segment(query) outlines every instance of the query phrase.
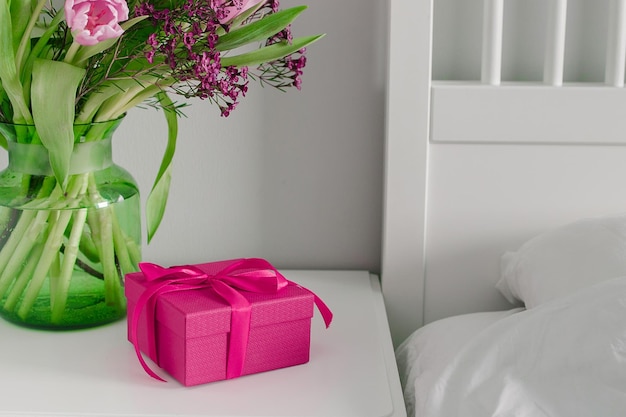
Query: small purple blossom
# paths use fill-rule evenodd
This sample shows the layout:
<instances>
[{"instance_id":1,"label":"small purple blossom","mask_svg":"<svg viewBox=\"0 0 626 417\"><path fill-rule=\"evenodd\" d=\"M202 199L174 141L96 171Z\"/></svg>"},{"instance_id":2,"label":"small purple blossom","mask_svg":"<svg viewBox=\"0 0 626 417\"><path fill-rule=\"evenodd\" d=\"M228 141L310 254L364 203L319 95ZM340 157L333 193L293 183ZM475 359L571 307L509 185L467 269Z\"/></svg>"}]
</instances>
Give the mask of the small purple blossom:
<instances>
[{"instance_id":1,"label":"small purple blossom","mask_svg":"<svg viewBox=\"0 0 626 417\"><path fill-rule=\"evenodd\" d=\"M279 9L280 3L279 5L279 0L269 0L268 3L268 4L273 12L277 12Z\"/></svg>"},{"instance_id":2,"label":"small purple blossom","mask_svg":"<svg viewBox=\"0 0 626 417\"><path fill-rule=\"evenodd\" d=\"M182 0L181 7L170 9L155 9L153 4L145 2L138 3L135 9L135 16L148 15L152 25L160 29L153 32L147 39L144 54L149 63L157 62L170 70L170 78L179 81L171 87L178 93L186 97L196 97L210 100L218 105L222 116L228 116L236 107L239 101L247 93L249 77L258 77L260 81L278 88L293 86L300 89L302 82L301 77L306 61L303 50L279 60L260 65L252 74L247 67L221 67L221 52L216 49L219 39L219 33L230 30L229 25L234 13L238 14L251 7L260 5L249 19L259 19L278 10L279 0ZM266 45L282 42L291 42L293 37L289 26L266 41Z\"/></svg>"},{"instance_id":3,"label":"small purple blossom","mask_svg":"<svg viewBox=\"0 0 626 417\"><path fill-rule=\"evenodd\" d=\"M258 69L259 73L257 76L261 82L272 86L281 90L288 87L295 87L300 91L302 87L302 79L303 71L306 65L306 47L279 60L261 64ZM287 26L286 28L267 40L266 45L270 45L283 42L291 43L293 40L291 26ZM278 0L267 2L270 7L278 7Z\"/></svg>"}]
</instances>

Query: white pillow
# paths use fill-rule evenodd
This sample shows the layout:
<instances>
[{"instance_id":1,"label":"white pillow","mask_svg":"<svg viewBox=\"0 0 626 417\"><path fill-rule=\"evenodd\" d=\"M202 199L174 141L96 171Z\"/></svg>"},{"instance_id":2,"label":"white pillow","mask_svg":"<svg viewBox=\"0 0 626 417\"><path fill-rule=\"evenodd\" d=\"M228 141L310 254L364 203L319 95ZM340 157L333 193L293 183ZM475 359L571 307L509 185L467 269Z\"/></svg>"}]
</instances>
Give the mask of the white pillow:
<instances>
[{"instance_id":1,"label":"white pillow","mask_svg":"<svg viewBox=\"0 0 626 417\"><path fill-rule=\"evenodd\" d=\"M626 275L626 215L611 217L590 218L578 221L539 235L526 242L518 251L505 253L501 259L501 277L496 286L511 303L522 301L528 309L548 301L602 281L616 277Z\"/></svg>"},{"instance_id":2,"label":"white pillow","mask_svg":"<svg viewBox=\"0 0 626 417\"><path fill-rule=\"evenodd\" d=\"M494 323L523 309L513 309L506 311L472 313L449 317L432 322L418 329L397 348L395 353L407 411L407 416L414 416L416 405L426 400L428 393L439 378L444 370L457 354L471 339Z\"/></svg>"}]
</instances>

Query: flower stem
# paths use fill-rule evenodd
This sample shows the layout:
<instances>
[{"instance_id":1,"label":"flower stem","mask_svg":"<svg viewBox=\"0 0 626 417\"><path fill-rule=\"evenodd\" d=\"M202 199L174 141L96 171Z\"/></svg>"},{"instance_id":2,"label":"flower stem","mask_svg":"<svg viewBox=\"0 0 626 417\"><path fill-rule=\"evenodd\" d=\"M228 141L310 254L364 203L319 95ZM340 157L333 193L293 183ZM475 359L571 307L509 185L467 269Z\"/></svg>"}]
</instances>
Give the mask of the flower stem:
<instances>
[{"instance_id":1,"label":"flower stem","mask_svg":"<svg viewBox=\"0 0 626 417\"><path fill-rule=\"evenodd\" d=\"M125 237L121 229L114 209L112 207L109 209L112 223L112 231L115 254L116 254L123 274L134 272L135 268L132 263Z\"/></svg>"},{"instance_id":2,"label":"flower stem","mask_svg":"<svg viewBox=\"0 0 626 417\"><path fill-rule=\"evenodd\" d=\"M91 219L92 233L97 243L96 245L100 254L100 260L103 266L104 284L105 298L107 305L120 305L121 289L121 284L115 261L115 249L113 237L112 218L112 206L107 206L92 213L96 216ZM96 203L101 198L95 182L95 177L89 176L87 192L92 203Z\"/></svg>"},{"instance_id":3,"label":"flower stem","mask_svg":"<svg viewBox=\"0 0 626 417\"><path fill-rule=\"evenodd\" d=\"M98 213L98 219L100 228L102 243L102 260L104 272L105 298L107 305L118 305L120 294L119 292L120 284L120 279L117 272L117 268L115 262L115 257L110 207L107 207Z\"/></svg>"},{"instance_id":4,"label":"flower stem","mask_svg":"<svg viewBox=\"0 0 626 417\"><path fill-rule=\"evenodd\" d=\"M73 270L78 254L78 249L83 229L85 225L87 214L87 209L74 210L73 223L69 239L65 247L63 259L58 279L54 280L56 283L55 288L51 290L52 313L51 318L52 323L60 323L66 306L67 298Z\"/></svg>"},{"instance_id":5,"label":"flower stem","mask_svg":"<svg viewBox=\"0 0 626 417\"><path fill-rule=\"evenodd\" d=\"M62 212L54 224L47 239L43 250L21 304L18 310L18 316L23 319L27 318L36 299L40 291L48 272L61 245L61 229L65 227L69 221L70 212Z\"/></svg>"},{"instance_id":6,"label":"flower stem","mask_svg":"<svg viewBox=\"0 0 626 417\"><path fill-rule=\"evenodd\" d=\"M50 211L50 216L54 219L50 222L51 227L40 259L38 263L17 313L20 318L26 319L36 299L47 276L54 259L58 254L62 244L62 240L65 230L71 219L74 210ZM86 174L73 176L67 188L67 196L70 201L86 189ZM61 277L62 282L67 277Z\"/></svg>"},{"instance_id":7,"label":"flower stem","mask_svg":"<svg viewBox=\"0 0 626 417\"><path fill-rule=\"evenodd\" d=\"M138 270L136 266L141 262L141 251L139 245L133 239L128 236L125 236L126 246L128 250L131 261L133 265L134 271Z\"/></svg>"},{"instance_id":8,"label":"flower stem","mask_svg":"<svg viewBox=\"0 0 626 417\"><path fill-rule=\"evenodd\" d=\"M37 224L41 224L46 221L42 217L47 218L48 213L37 213L34 211L23 212L17 225L0 253L0 269L2 272L0 275L0 299L2 298L12 282L23 260L28 254L37 235L33 229ZM37 222L33 222L37 216Z\"/></svg>"},{"instance_id":9,"label":"flower stem","mask_svg":"<svg viewBox=\"0 0 626 417\"><path fill-rule=\"evenodd\" d=\"M50 213L46 211L44 212L38 212L34 210L23 211L13 230L9 230L10 235L0 251L0 298L1 300L17 274L20 268L24 263L41 232L45 227ZM45 181L38 193L36 201L45 198L56 198L60 197L60 190L54 187L56 181Z\"/></svg>"},{"instance_id":10,"label":"flower stem","mask_svg":"<svg viewBox=\"0 0 626 417\"><path fill-rule=\"evenodd\" d=\"M75 40L70 46L68 50L64 59L64 62L71 63L74 57L79 49L80 45Z\"/></svg>"},{"instance_id":11,"label":"flower stem","mask_svg":"<svg viewBox=\"0 0 626 417\"><path fill-rule=\"evenodd\" d=\"M5 310L10 312L14 310L19 300L21 295L28 284L43 252L44 244L40 243L34 248L24 268L20 273L8 296L4 306Z\"/></svg>"}]
</instances>

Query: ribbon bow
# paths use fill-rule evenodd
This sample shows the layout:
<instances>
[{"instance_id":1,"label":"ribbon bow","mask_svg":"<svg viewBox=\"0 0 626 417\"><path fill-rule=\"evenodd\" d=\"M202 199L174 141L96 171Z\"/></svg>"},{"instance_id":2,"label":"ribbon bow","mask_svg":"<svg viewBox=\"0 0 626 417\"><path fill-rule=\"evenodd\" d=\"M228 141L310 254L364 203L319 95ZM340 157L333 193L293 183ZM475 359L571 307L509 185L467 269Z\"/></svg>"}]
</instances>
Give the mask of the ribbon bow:
<instances>
[{"instance_id":1,"label":"ribbon bow","mask_svg":"<svg viewBox=\"0 0 626 417\"><path fill-rule=\"evenodd\" d=\"M142 311L147 308L149 321L148 332L150 356L156 358L156 346L154 342L154 330L156 299L161 295L169 292L209 288L231 305L231 328L227 360L227 379L236 378L242 374L249 334L251 314L251 304L238 290L272 294L291 284L296 285L312 294L316 305L328 327L332 320L332 313L319 297L311 291L288 280L266 260L257 258L231 260L227 266L215 273L209 273L194 265L177 266L166 268L150 263L140 263L139 266L145 278L150 284L138 299L130 323L130 339L134 346L136 354L144 370L153 378L163 381L147 364L141 355L137 336L139 319Z\"/></svg>"}]
</instances>

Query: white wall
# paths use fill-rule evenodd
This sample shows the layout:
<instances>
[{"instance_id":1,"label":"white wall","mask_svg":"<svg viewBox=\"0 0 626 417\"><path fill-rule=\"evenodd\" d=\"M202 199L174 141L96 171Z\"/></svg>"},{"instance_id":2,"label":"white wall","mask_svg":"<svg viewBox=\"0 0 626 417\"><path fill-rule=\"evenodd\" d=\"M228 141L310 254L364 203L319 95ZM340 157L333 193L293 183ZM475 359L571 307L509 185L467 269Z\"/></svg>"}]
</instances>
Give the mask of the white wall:
<instances>
[{"instance_id":1,"label":"white wall","mask_svg":"<svg viewBox=\"0 0 626 417\"><path fill-rule=\"evenodd\" d=\"M144 259L166 265L231 258L260 256L283 268L327 268L380 270L380 252L385 66L386 2L382 0L282 0L283 8L304 3L310 6L294 25L295 36L326 33L326 37L308 49L308 64L305 70L303 90L284 93L251 85L248 95L229 118L220 118L218 109L196 100L185 111L187 118L181 120L171 193L163 224L151 243L144 247ZM116 162L130 170L139 182L145 200L157 170L165 140L165 123L160 112L138 109L131 112L114 139Z\"/></svg>"}]
</instances>

